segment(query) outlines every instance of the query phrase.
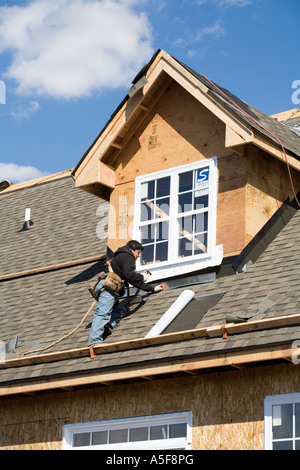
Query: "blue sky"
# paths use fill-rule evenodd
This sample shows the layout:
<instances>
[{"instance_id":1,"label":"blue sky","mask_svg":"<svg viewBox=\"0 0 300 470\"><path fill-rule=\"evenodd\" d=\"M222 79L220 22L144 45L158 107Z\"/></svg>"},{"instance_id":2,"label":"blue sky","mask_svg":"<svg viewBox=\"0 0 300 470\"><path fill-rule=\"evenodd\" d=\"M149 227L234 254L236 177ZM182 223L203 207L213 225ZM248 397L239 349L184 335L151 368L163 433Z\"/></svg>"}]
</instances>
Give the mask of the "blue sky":
<instances>
[{"instance_id":1,"label":"blue sky","mask_svg":"<svg viewBox=\"0 0 300 470\"><path fill-rule=\"evenodd\" d=\"M300 104L292 99L295 81L300 84L299 55L300 0L19 0L0 0L0 84L5 85L5 96L0 92L0 178L17 182L69 169L76 165L127 93L136 74L158 49L162 49L264 112L271 114L295 108Z\"/></svg>"}]
</instances>

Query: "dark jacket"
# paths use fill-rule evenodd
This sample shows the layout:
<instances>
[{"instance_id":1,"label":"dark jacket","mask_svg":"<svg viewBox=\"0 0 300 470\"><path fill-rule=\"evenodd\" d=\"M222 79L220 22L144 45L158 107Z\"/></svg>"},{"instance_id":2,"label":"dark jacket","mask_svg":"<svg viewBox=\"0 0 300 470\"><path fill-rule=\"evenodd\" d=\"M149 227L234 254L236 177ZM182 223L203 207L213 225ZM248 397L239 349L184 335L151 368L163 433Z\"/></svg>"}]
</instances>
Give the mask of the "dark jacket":
<instances>
[{"instance_id":1,"label":"dark jacket","mask_svg":"<svg viewBox=\"0 0 300 470\"><path fill-rule=\"evenodd\" d=\"M127 246L123 246L118 249L114 254L114 256L111 260L111 266L115 274L119 275L122 279L126 281L135 287L139 288L147 292L154 292L154 287L144 282L143 275L136 271L136 265L134 256L131 250Z\"/></svg>"}]
</instances>

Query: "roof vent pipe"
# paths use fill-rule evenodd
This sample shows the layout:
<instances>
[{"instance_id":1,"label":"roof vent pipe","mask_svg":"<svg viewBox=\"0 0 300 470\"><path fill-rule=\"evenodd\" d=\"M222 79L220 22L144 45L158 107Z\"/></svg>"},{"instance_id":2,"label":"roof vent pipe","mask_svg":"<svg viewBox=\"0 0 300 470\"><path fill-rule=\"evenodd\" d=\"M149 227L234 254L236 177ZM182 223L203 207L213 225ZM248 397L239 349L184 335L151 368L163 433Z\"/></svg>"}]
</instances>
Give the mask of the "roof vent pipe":
<instances>
[{"instance_id":1,"label":"roof vent pipe","mask_svg":"<svg viewBox=\"0 0 300 470\"><path fill-rule=\"evenodd\" d=\"M160 319L147 334L145 337L148 337L160 335L168 326L178 315L186 306L193 298L195 294L192 290L184 290L176 300Z\"/></svg>"},{"instance_id":2,"label":"roof vent pipe","mask_svg":"<svg viewBox=\"0 0 300 470\"><path fill-rule=\"evenodd\" d=\"M21 228L20 232L24 231L29 230L30 226L34 224L33 223L31 219L31 210L30 208L26 208L25 211L25 220L22 229Z\"/></svg>"}]
</instances>

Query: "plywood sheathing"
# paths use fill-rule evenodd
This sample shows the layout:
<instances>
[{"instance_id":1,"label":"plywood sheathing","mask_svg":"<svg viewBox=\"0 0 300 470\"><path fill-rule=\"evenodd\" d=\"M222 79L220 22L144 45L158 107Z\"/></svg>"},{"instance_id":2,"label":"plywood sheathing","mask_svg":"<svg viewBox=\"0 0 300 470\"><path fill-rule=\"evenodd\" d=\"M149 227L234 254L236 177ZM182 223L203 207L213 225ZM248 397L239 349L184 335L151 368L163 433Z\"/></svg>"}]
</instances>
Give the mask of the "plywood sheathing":
<instances>
[{"instance_id":1,"label":"plywood sheathing","mask_svg":"<svg viewBox=\"0 0 300 470\"><path fill-rule=\"evenodd\" d=\"M90 422L186 411L192 411L193 416L192 427L192 450L262 450L264 439L264 416L263 403L266 395L270 395L299 392L300 376L295 373L295 366L291 364L281 365L205 375L185 377L131 384L123 384L113 387L98 387L66 393L60 392L1 400L0 405L0 449L11 450L23 449L34 450L61 449L62 441L62 427L67 424Z\"/></svg>"},{"instance_id":2,"label":"plywood sheathing","mask_svg":"<svg viewBox=\"0 0 300 470\"><path fill-rule=\"evenodd\" d=\"M114 209L110 214L108 245L113 252L119 245L132 237L135 177L158 171L218 156L218 165L220 177L219 188L220 196L218 200L218 227L222 230L225 223L227 227L225 245L225 251L229 253L236 253L244 247L244 215L246 170L244 158L224 147L225 125L177 83L172 82L152 111L147 116L136 130L133 136L119 154L114 163L116 173L115 188L112 192L110 202ZM228 200L230 192L230 199L236 200L236 208L241 212L231 223L226 208L230 209L232 203ZM127 220L127 231L122 214L126 205ZM217 243L222 243L219 236Z\"/></svg>"},{"instance_id":3,"label":"plywood sheathing","mask_svg":"<svg viewBox=\"0 0 300 470\"><path fill-rule=\"evenodd\" d=\"M273 215L281 206L284 201L288 199L292 201L294 197L287 167L285 163L279 161L253 145L250 145L247 151L246 158L247 178L245 211L246 209L245 231L246 243L249 243L264 225L270 220ZM297 192L300 188L300 174L295 170L291 169L292 179Z\"/></svg>"}]
</instances>

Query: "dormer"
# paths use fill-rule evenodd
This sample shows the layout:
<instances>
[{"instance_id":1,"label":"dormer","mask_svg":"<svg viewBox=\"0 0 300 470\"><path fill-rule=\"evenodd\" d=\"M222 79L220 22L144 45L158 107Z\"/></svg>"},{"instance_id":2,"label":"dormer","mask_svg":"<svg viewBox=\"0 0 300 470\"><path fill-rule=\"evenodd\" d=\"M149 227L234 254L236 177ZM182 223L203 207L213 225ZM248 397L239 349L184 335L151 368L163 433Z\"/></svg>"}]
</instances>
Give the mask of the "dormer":
<instances>
[{"instance_id":1,"label":"dormer","mask_svg":"<svg viewBox=\"0 0 300 470\"><path fill-rule=\"evenodd\" d=\"M277 118L267 116L212 82L207 77L198 74L160 49L135 78L132 87L105 127L90 147L73 172L76 186L110 202L109 223L107 237L108 250L114 251L130 239L140 240L144 246L138 270L151 269L152 281L202 271L238 257L284 203L292 202L300 188L300 136Z\"/></svg>"}]
</instances>

